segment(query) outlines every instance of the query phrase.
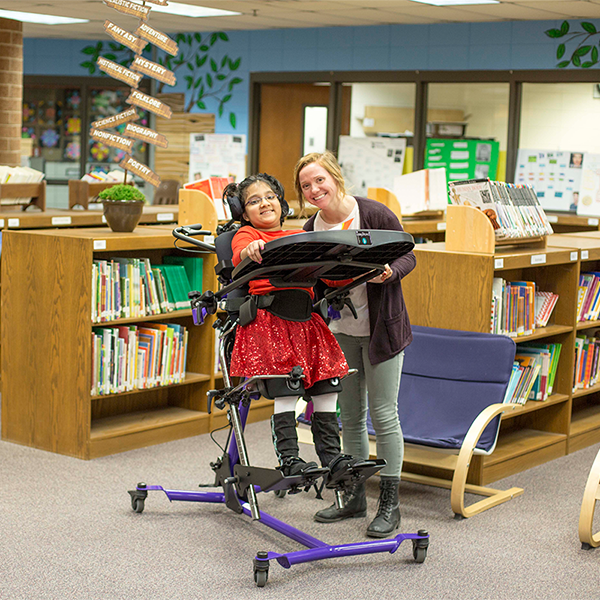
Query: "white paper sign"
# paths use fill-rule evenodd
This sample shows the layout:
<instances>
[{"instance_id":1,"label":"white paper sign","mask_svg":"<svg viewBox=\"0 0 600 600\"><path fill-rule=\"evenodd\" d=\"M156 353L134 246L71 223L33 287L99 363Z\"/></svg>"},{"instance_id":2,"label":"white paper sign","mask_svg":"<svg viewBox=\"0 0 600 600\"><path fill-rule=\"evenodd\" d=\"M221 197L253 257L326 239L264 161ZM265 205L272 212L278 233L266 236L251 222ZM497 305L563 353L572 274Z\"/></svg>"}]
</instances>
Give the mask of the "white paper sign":
<instances>
[{"instance_id":1,"label":"white paper sign","mask_svg":"<svg viewBox=\"0 0 600 600\"><path fill-rule=\"evenodd\" d=\"M188 182L190 182L211 177L233 177L235 182L241 182L246 177L246 136L235 134L197 134L190 134L190 149Z\"/></svg>"}]
</instances>

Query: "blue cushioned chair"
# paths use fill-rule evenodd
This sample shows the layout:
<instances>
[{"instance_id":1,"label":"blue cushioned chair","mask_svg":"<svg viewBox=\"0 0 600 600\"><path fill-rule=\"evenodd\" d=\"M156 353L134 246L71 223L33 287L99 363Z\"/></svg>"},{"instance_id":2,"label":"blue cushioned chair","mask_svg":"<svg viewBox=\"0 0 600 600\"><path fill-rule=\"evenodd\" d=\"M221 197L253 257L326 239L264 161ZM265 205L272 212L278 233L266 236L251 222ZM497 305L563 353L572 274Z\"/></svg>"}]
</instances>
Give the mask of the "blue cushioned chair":
<instances>
[{"instance_id":1,"label":"blue cushioned chair","mask_svg":"<svg viewBox=\"0 0 600 600\"><path fill-rule=\"evenodd\" d=\"M468 517L522 494L523 490L518 488L502 491L466 483L472 454L490 455L493 451L498 437L501 414L517 406L502 403L510 377L516 349L515 342L506 336L413 326L413 342L406 348L398 401L398 410L405 441L405 467L409 464L416 471L428 469L454 471L452 480L409 472L402 472L402 479L451 489L451 507L457 517ZM487 496L488 497L465 508L465 492ZM369 421L369 433L375 434Z\"/></svg>"}]
</instances>

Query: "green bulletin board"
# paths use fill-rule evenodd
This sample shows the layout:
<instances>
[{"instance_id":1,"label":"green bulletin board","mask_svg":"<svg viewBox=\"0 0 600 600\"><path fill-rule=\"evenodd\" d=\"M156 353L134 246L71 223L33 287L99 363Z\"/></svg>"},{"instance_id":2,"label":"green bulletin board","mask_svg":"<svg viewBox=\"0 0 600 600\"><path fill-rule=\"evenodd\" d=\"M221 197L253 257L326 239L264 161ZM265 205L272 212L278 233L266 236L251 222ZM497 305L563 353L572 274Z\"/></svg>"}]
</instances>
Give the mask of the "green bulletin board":
<instances>
[{"instance_id":1,"label":"green bulletin board","mask_svg":"<svg viewBox=\"0 0 600 600\"><path fill-rule=\"evenodd\" d=\"M488 178L495 180L498 166L499 142L491 140L433 139L429 138L426 143L425 168L445 167L448 181Z\"/></svg>"}]
</instances>

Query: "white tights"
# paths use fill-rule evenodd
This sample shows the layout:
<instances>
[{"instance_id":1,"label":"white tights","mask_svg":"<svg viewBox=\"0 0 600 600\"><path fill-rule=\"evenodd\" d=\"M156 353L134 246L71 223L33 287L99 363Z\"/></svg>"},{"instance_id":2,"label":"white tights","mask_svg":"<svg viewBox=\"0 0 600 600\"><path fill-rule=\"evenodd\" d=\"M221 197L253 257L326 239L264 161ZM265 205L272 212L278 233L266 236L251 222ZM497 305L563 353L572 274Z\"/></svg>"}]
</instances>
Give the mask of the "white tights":
<instances>
[{"instance_id":1,"label":"white tights","mask_svg":"<svg viewBox=\"0 0 600 600\"><path fill-rule=\"evenodd\" d=\"M312 400L315 412L336 412L337 408L337 400L338 394L334 392L335 393L330 393L312 396ZM296 396L286 396L282 397L276 397L274 400L274 413L276 414L290 411L295 412L296 406L298 399Z\"/></svg>"}]
</instances>

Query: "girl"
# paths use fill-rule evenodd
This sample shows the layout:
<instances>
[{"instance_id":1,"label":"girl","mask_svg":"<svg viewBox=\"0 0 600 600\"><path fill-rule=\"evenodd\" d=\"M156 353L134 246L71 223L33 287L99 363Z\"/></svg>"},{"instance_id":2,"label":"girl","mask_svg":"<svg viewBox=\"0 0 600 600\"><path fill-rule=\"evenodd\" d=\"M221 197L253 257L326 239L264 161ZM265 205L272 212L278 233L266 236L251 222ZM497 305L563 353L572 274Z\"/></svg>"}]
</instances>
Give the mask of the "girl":
<instances>
[{"instance_id":1,"label":"girl","mask_svg":"<svg viewBox=\"0 0 600 600\"><path fill-rule=\"evenodd\" d=\"M311 426L316 451L324 468L341 455L338 420L336 414L339 379L348 373L348 366L339 345L321 317L311 312L313 291L305 288L274 288L267 279L250 281L250 294L254 296L273 296L273 303L265 308L258 308L256 319L244 326L238 326L231 362L231 375L246 377L270 374L288 374L297 364L303 368L306 394L312 396L314 407ZM247 178L238 185L232 183L223 191L226 199L238 198L242 226L232 240L233 262L236 266L247 257L258 263L262 261L261 252L269 241L301 231L282 231L282 224L288 210L283 188L276 179L266 174L258 174ZM307 463L300 458L296 429L295 408L299 393L286 396L285 392L274 396L274 414L271 419L273 440L281 471L287 476L295 475L316 467L315 463ZM281 315L290 310L295 313L290 321ZM305 315L297 315L297 306L306 306Z\"/></svg>"}]
</instances>

